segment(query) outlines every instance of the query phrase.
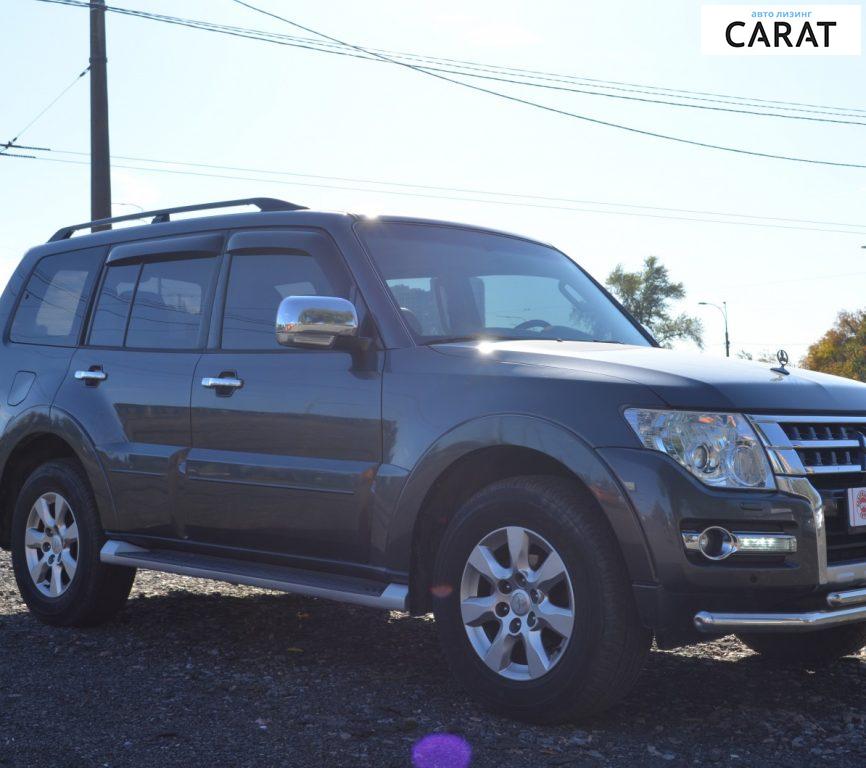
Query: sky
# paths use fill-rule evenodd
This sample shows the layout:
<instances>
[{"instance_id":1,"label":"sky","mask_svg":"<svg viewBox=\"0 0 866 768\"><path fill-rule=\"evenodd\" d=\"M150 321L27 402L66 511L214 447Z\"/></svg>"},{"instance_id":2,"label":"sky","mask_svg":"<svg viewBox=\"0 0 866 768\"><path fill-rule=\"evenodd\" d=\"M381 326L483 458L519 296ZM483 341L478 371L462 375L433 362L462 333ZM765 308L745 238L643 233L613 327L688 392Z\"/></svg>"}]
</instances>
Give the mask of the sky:
<instances>
[{"instance_id":1,"label":"sky","mask_svg":"<svg viewBox=\"0 0 866 768\"><path fill-rule=\"evenodd\" d=\"M250 196L274 196L320 209L444 218L518 232L557 245L601 281L618 263L635 270L647 255L657 255L688 293L676 308L704 320L707 355L724 355L721 313L698 302L728 303L733 351L757 353L785 348L796 361L832 324L839 310L866 308L866 169L827 167L731 154L662 140L589 123L462 88L402 67L231 37L108 13L108 68L114 213ZM681 0L526 1L254 0L255 4L344 41L363 46L627 83L866 110L866 62L863 57L712 57L700 52L700 3ZM24 251L64 225L89 219L89 173L84 154L89 150L89 83L85 77L24 134L19 143L52 148L41 160L0 158L0 286L5 283ZM842 125L674 107L476 80L482 85L569 111L646 130L756 151L866 164L866 125ZM30 0L1 0L0 65L6 74L0 96L0 142L14 136L87 65L88 11ZM227 0L115 0L118 6L306 37L307 34ZM719 220L718 216L652 211L623 204L829 222L830 226L739 218L745 225L655 218L655 214ZM277 171L281 176L124 160L120 156ZM497 192L499 196L391 186L369 181Z\"/></svg>"}]
</instances>

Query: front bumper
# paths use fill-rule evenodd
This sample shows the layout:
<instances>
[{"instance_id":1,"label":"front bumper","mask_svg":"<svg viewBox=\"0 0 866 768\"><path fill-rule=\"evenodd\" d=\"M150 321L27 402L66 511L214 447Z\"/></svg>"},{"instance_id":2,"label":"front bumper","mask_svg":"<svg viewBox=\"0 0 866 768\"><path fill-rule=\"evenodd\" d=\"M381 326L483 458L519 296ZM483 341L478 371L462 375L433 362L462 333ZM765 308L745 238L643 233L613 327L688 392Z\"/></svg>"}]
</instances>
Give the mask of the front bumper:
<instances>
[{"instance_id":1,"label":"front bumper","mask_svg":"<svg viewBox=\"0 0 866 768\"><path fill-rule=\"evenodd\" d=\"M700 611L693 617L695 629L702 634L715 635L738 633L810 632L855 623L866 622L866 589L857 589L827 594L826 601L831 610L820 610L797 613L733 613Z\"/></svg>"},{"instance_id":2,"label":"front bumper","mask_svg":"<svg viewBox=\"0 0 866 768\"><path fill-rule=\"evenodd\" d=\"M638 449L608 448L599 450L625 489L648 543L655 579L651 582L633 584L636 601L645 625L671 637L719 635L733 632L808 631L866 620L866 596L861 602L857 596L866 586L866 561L828 562L826 525L823 496L807 478L778 477L778 490L762 492L727 491L705 487L664 454ZM722 526L739 538L772 536L780 551L769 553L738 551L735 555L717 562L700 555L693 534L713 526Z\"/></svg>"},{"instance_id":3,"label":"front bumper","mask_svg":"<svg viewBox=\"0 0 866 768\"><path fill-rule=\"evenodd\" d=\"M623 486L642 529L651 555L656 584L669 593L680 595L717 592L766 595L772 591L788 592L782 598L808 594L818 586L827 585L829 591L833 582L828 578L822 518L816 517L815 508L820 502L786 487L771 491L749 492L709 488L690 475L671 459L662 453L640 449L607 448L598 450ZM684 545L684 534L702 531L711 526L720 526L730 531L795 537L796 548L773 557L742 553L719 562L710 561ZM839 580L840 586L860 586Z\"/></svg>"}]
</instances>

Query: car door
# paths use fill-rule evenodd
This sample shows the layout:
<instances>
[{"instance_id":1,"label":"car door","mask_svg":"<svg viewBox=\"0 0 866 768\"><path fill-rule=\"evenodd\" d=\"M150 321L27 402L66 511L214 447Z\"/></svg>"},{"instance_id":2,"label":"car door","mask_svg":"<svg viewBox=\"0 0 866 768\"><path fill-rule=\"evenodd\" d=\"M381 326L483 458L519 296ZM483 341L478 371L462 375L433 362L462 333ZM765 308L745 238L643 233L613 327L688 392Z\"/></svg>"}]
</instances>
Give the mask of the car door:
<instances>
[{"instance_id":1,"label":"car door","mask_svg":"<svg viewBox=\"0 0 866 768\"><path fill-rule=\"evenodd\" d=\"M363 332L370 322L335 243L322 232L286 229L237 232L229 236L220 307L216 307L211 344L197 364L192 395L192 447L186 463L183 533L190 541L226 548L285 556L361 562L367 558L370 524L370 491L381 456L381 353L376 349L280 347L275 336L276 311L281 300L290 295L330 295L354 300ZM214 385L213 378L227 381L227 386Z\"/></svg>"},{"instance_id":2,"label":"car door","mask_svg":"<svg viewBox=\"0 0 866 768\"><path fill-rule=\"evenodd\" d=\"M54 405L73 415L91 437L108 476L117 519L105 523L114 531L134 535L173 539L178 537L176 514L178 470L190 446L189 407L192 376L206 338L206 319L209 315L223 241L221 233L154 240L117 246L109 252L84 345L76 351Z\"/></svg>"}]
</instances>

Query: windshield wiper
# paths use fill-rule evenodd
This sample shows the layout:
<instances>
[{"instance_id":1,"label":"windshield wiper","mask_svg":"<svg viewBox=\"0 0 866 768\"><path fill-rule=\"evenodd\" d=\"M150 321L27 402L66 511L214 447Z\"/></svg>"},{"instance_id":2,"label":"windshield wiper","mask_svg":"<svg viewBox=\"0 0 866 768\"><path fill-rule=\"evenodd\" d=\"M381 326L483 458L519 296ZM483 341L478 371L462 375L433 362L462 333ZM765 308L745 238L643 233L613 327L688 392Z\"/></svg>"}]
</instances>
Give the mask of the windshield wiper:
<instances>
[{"instance_id":1,"label":"windshield wiper","mask_svg":"<svg viewBox=\"0 0 866 768\"><path fill-rule=\"evenodd\" d=\"M454 343L477 341L503 341L526 340L522 337L507 336L501 335L483 334L479 333L459 336L444 337L437 337L422 343L426 345Z\"/></svg>"},{"instance_id":2,"label":"windshield wiper","mask_svg":"<svg viewBox=\"0 0 866 768\"><path fill-rule=\"evenodd\" d=\"M536 336L531 337L488 334L482 333L473 334L437 337L423 342L423 345L445 344L478 341L574 341L582 343L592 343L613 344L626 345L624 341L605 339L564 339L556 337Z\"/></svg>"}]
</instances>

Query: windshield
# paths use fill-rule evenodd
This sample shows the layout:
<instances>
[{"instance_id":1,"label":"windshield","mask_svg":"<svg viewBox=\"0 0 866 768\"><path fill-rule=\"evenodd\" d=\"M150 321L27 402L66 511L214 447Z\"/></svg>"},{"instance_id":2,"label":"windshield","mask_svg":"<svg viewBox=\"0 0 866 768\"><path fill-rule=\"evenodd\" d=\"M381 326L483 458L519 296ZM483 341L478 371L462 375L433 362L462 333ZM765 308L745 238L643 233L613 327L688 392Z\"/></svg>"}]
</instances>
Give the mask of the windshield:
<instances>
[{"instance_id":1,"label":"windshield","mask_svg":"<svg viewBox=\"0 0 866 768\"><path fill-rule=\"evenodd\" d=\"M421 343L479 338L498 339L551 339L610 342L647 346L651 343L574 262L552 248L512 237L454 227L411 223L389 223L372 220L361 223L358 229L408 326Z\"/></svg>"}]
</instances>

